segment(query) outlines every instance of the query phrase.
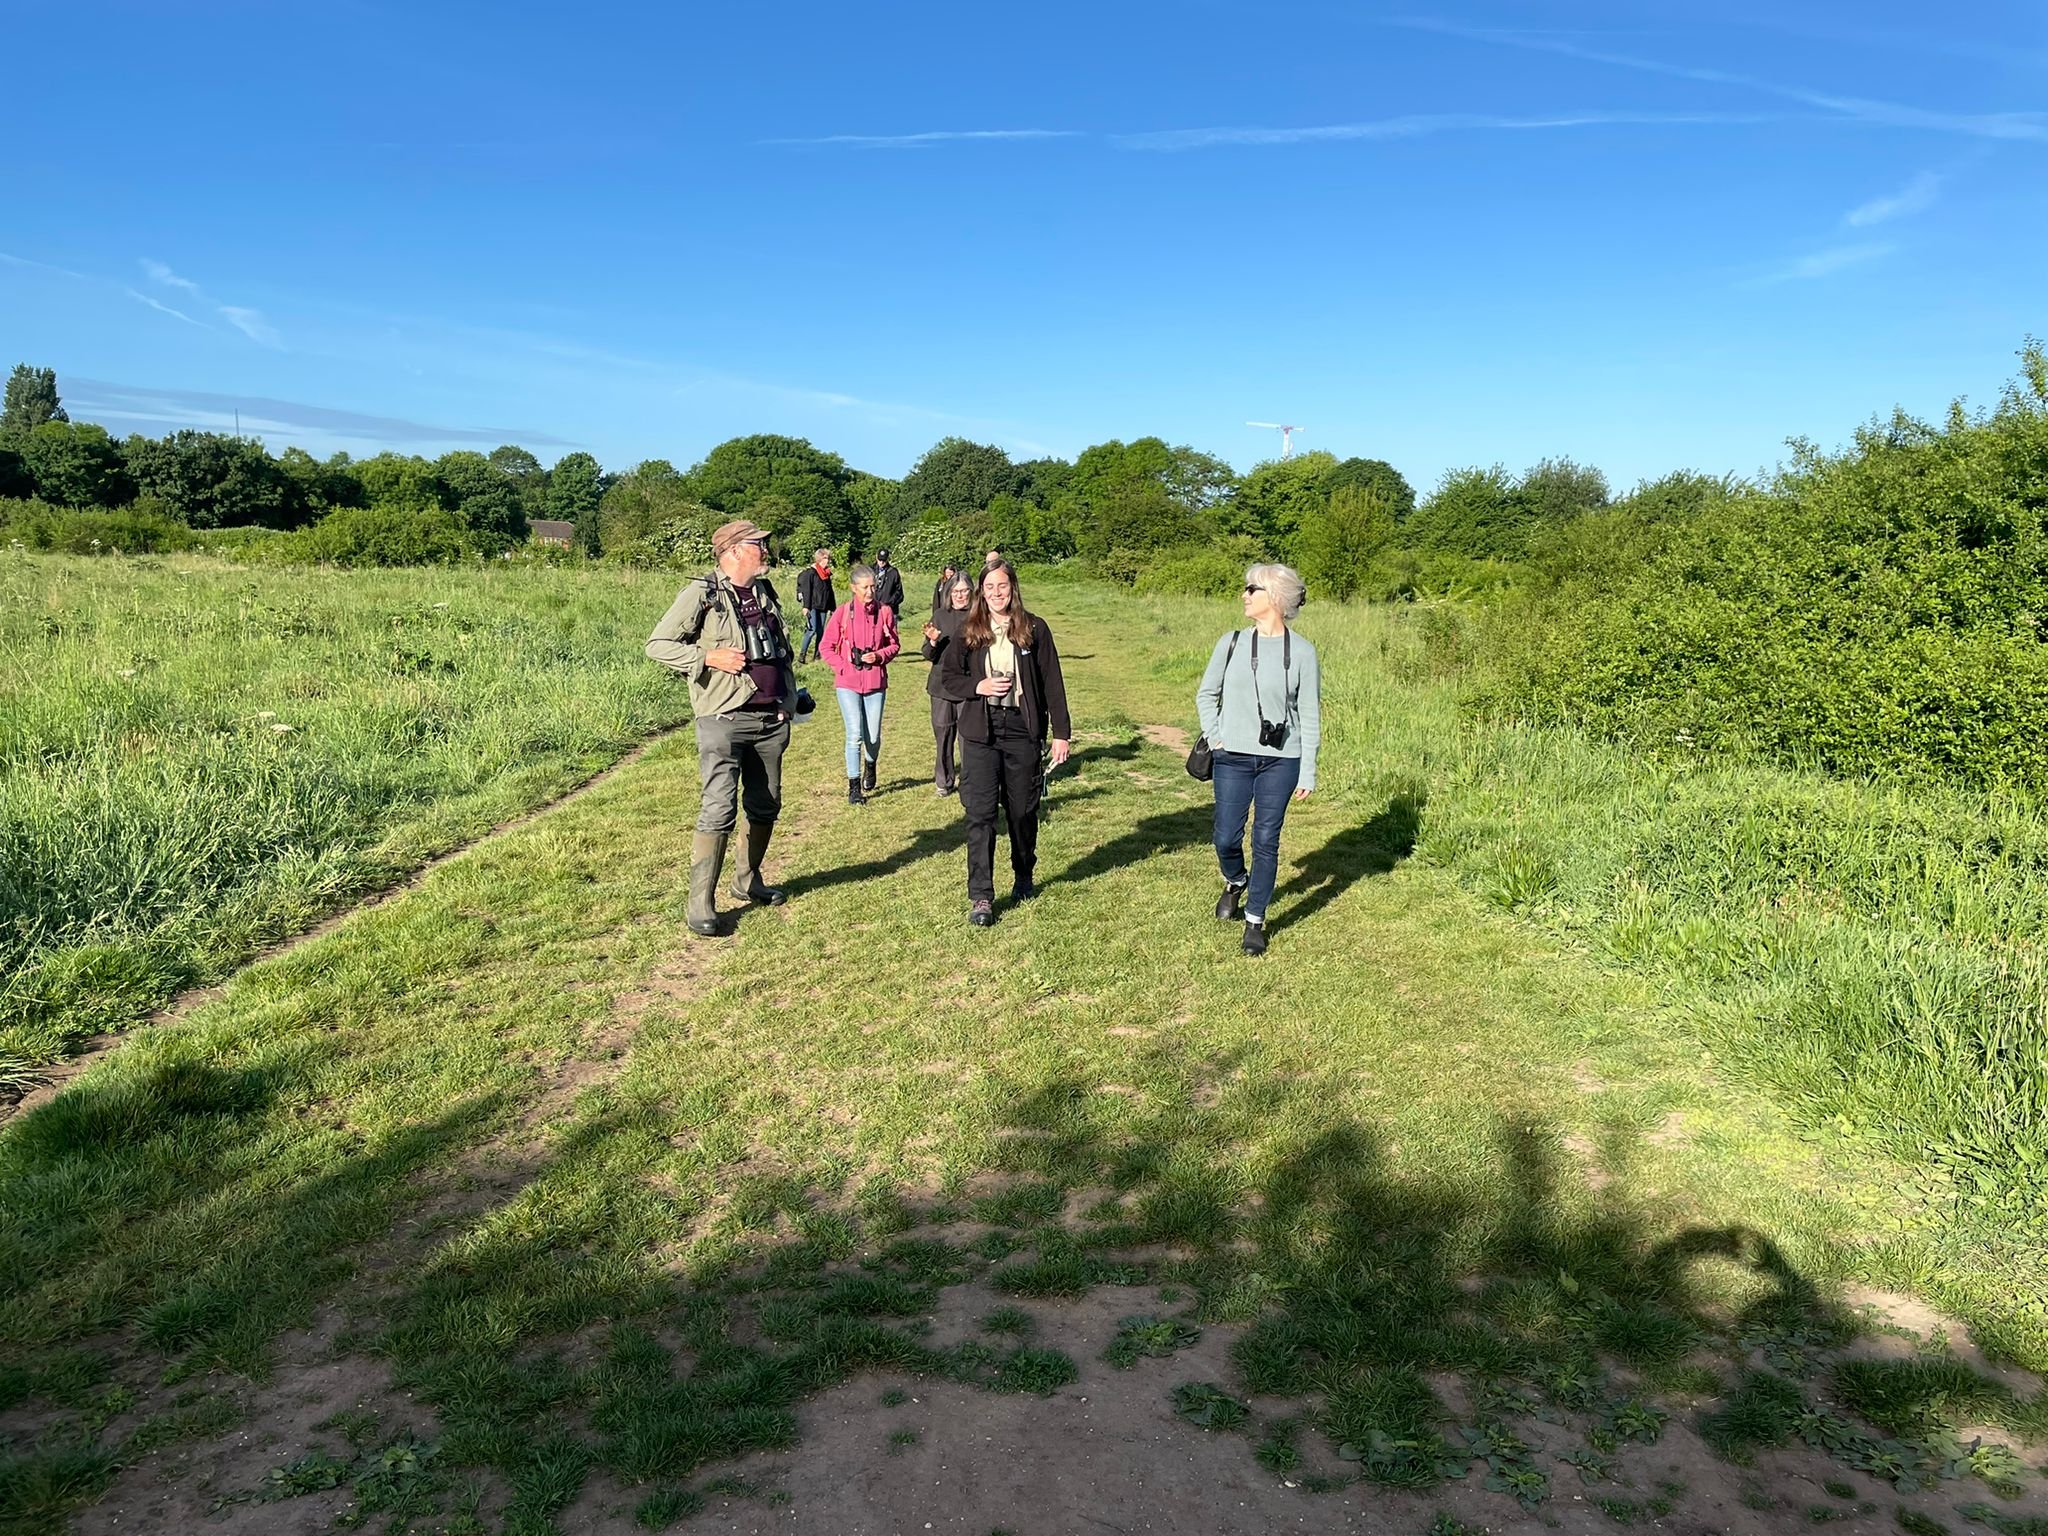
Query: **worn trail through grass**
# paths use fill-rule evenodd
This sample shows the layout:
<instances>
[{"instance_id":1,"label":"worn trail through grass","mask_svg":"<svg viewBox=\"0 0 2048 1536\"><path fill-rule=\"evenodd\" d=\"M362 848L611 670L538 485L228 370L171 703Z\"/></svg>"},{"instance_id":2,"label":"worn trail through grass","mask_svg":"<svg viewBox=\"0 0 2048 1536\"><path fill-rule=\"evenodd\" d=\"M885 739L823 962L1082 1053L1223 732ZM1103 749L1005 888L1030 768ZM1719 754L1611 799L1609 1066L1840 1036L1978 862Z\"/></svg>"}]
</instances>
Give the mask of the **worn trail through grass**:
<instances>
[{"instance_id":1,"label":"worn trail through grass","mask_svg":"<svg viewBox=\"0 0 2048 1536\"><path fill-rule=\"evenodd\" d=\"M394 1529L522 1532L781 1524L797 1530L1182 1528L1587 1529L1658 1519L1675 1529L1778 1529L1813 1517L1890 1530L1897 1515L2023 1532L2041 1504L2010 1444L2038 1462L2039 1386L1897 1298L1859 1316L1855 1286L1948 1299L1995 1290L1903 1204L1896 1171L1787 1127L1768 1102L1728 1082L1646 990L1474 897L1414 851L1428 777L1396 796L1318 795L1290 816L1271 952L1251 962L1214 918L1208 801L1152 727L1186 726L1207 616L1143 613L1083 589L1039 595L1067 655L1078 745L1041 840L1042 895L983 933L967 927L958 805L932 798L921 670L897 669L877 804L846 808L832 723L799 730L771 870L793 899L706 943L684 930L682 876L697 790L686 736L308 945L249 969L192 1016L134 1036L0 1140L0 1476L0 1527L325 1529L337 1518Z\"/></svg>"}]
</instances>

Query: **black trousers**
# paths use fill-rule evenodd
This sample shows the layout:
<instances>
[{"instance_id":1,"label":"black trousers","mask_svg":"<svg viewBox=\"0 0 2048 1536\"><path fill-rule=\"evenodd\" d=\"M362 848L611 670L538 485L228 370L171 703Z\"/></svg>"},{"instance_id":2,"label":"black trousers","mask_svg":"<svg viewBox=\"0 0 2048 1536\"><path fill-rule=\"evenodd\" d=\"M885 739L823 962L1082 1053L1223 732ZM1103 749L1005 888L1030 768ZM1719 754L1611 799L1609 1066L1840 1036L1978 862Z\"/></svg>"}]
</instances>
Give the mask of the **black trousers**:
<instances>
[{"instance_id":1,"label":"black trousers","mask_svg":"<svg viewBox=\"0 0 2048 1536\"><path fill-rule=\"evenodd\" d=\"M1041 757L1040 743L1026 731L1020 712L992 707L988 712L993 740L985 744L961 738L960 796L967 826L968 862L968 892L970 900L994 900L993 867L997 810L1000 803L1006 818L1014 878L1029 881L1035 868Z\"/></svg>"},{"instance_id":2,"label":"black trousers","mask_svg":"<svg viewBox=\"0 0 2048 1536\"><path fill-rule=\"evenodd\" d=\"M934 696L931 701L931 711L936 750L935 786L943 791L958 788L955 756L959 718L965 705L950 699Z\"/></svg>"}]
</instances>

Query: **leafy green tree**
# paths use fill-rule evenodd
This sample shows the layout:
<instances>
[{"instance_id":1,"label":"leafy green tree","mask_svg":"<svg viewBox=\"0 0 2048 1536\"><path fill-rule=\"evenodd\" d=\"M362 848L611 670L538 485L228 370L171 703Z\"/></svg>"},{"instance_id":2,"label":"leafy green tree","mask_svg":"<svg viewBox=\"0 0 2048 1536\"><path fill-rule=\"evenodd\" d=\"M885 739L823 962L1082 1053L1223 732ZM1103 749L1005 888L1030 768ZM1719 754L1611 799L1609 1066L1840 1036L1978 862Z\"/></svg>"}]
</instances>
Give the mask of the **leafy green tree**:
<instances>
[{"instance_id":1,"label":"leafy green tree","mask_svg":"<svg viewBox=\"0 0 2048 1536\"><path fill-rule=\"evenodd\" d=\"M134 485L127 472L121 451L101 426L50 419L9 439L26 469L36 495L57 505L77 507L111 507L125 505L134 498Z\"/></svg>"},{"instance_id":2,"label":"leafy green tree","mask_svg":"<svg viewBox=\"0 0 2048 1536\"><path fill-rule=\"evenodd\" d=\"M547 516L552 519L575 523L580 531L585 521L597 515L603 496L602 474L598 461L587 452L573 452L559 459L548 476L546 494Z\"/></svg>"},{"instance_id":3,"label":"leafy green tree","mask_svg":"<svg viewBox=\"0 0 2048 1536\"><path fill-rule=\"evenodd\" d=\"M1209 512L1233 497L1239 484L1234 470L1222 459L1181 444L1170 449L1162 481L1169 494L1189 511L1200 514Z\"/></svg>"},{"instance_id":4,"label":"leafy green tree","mask_svg":"<svg viewBox=\"0 0 2048 1536\"><path fill-rule=\"evenodd\" d=\"M522 512L529 522L547 517L547 473L535 455L519 445L506 444L495 449L487 456L492 467L511 481L515 488Z\"/></svg>"},{"instance_id":5,"label":"leafy green tree","mask_svg":"<svg viewBox=\"0 0 2048 1536\"><path fill-rule=\"evenodd\" d=\"M0 440L0 498L28 498L34 496L35 490L33 479L19 451L5 442Z\"/></svg>"},{"instance_id":6,"label":"leafy green tree","mask_svg":"<svg viewBox=\"0 0 2048 1536\"><path fill-rule=\"evenodd\" d=\"M440 504L457 515L469 530L475 546L486 552L500 552L526 540L530 532L514 479L494 467L486 456L475 451L459 450L443 455L433 466Z\"/></svg>"},{"instance_id":7,"label":"leafy green tree","mask_svg":"<svg viewBox=\"0 0 2048 1536\"><path fill-rule=\"evenodd\" d=\"M1003 448L949 436L926 451L902 482L895 502L899 521L910 522L912 514L933 506L942 507L951 515L984 510L998 494L1017 494L1023 479Z\"/></svg>"},{"instance_id":8,"label":"leafy green tree","mask_svg":"<svg viewBox=\"0 0 2048 1536\"><path fill-rule=\"evenodd\" d=\"M1405 521L1415 510L1416 497L1413 487L1398 470L1384 460L1353 457L1339 462L1330 472L1325 483L1330 495L1349 485L1375 492L1388 502L1397 523Z\"/></svg>"},{"instance_id":9,"label":"leafy green tree","mask_svg":"<svg viewBox=\"0 0 2048 1536\"><path fill-rule=\"evenodd\" d=\"M1416 511L1405 530L1405 542L1416 548L1477 558L1514 559L1525 553L1528 514L1517 485L1498 464L1484 468L1472 467L1446 471L1435 490Z\"/></svg>"},{"instance_id":10,"label":"leafy green tree","mask_svg":"<svg viewBox=\"0 0 2048 1536\"><path fill-rule=\"evenodd\" d=\"M773 535L785 537L803 517L789 498L778 493L770 493L760 497L745 508L742 515ZM807 514L816 520L814 514Z\"/></svg>"},{"instance_id":11,"label":"leafy green tree","mask_svg":"<svg viewBox=\"0 0 2048 1536\"><path fill-rule=\"evenodd\" d=\"M1328 480L1339 464L1329 452L1314 451L1260 463L1244 478L1224 520L1226 531L1258 539L1269 549L1284 548L1304 522L1328 505Z\"/></svg>"},{"instance_id":12,"label":"leafy green tree","mask_svg":"<svg viewBox=\"0 0 2048 1536\"><path fill-rule=\"evenodd\" d=\"M278 469L296 485L298 497L312 515L317 516L333 509L368 504L365 491L347 452L338 452L323 462L302 448L294 446L285 449L278 459Z\"/></svg>"},{"instance_id":13,"label":"leafy green tree","mask_svg":"<svg viewBox=\"0 0 2048 1536\"><path fill-rule=\"evenodd\" d=\"M54 369L38 369L24 363L15 366L5 386L4 406L0 406L0 432L23 433L50 422L64 423L70 420L60 401Z\"/></svg>"},{"instance_id":14,"label":"leafy green tree","mask_svg":"<svg viewBox=\"0 0 2048 1536\"><path fill-rule=\"evenodd\" d=\"M215 432L179 430L157 440L131 435L126 444L126 466L140 493L151 497L194 529L210 529L249 526L292 528L305 522L311 510L300 484L254 440Z\"/></svg>"},{"instance_id":15,"label":"leafy green tree","mask_svg":"<svg viewBox=\"0 0 2048 1536\"><path fill-rule=\"evenodd\" d=\"M858 522L844 491L854 474L838 456L818 449L804 439L761 433L722 442L686 474L691 498L734 516L744 515L765 497L780 497L792 510L786 528L805 517L815 517L843 536L850 535Z\"/></svg>"},{"instance_id":16,"label":"leafy green tree","mask_svg":"<svg viewBox=\"0 0 2048 1536\"><path fill-rule=\"evenodd\" d=\"M1396 525L1393 505L1381 491L1356 484L1337 487L1325 506L1310 513L1296 535L1295 548L1302 573L1316 592L1338 600L1348 599L1364 587L1370 566L1393 541Z\"/></svg>"},{"instance_id":17,"label":"leafy green tree","mask_svg":"<svg viewBox=\"0 0 2048 1536\"><path fill-rule=\"evenodd\" d=\"M1022 482L1016 494L1042 507L1050 507L1061 494L1066 491L1074 470L1074 464L1054 456L1021 462L1016 467Z\"/></svg>"},{"instance_id":18,"label":"leafy green tree","mask_svg":"<svg viewBox=\"0 0 2048 1536\"><path fill-rule=\"evenodd\" d=\"M293 537L304 542L305 553L318 562L346 566L398 566L442 563L461 558L474 548L470 532L459 515L441 507L410 508L392 503L379 503L371 506L339 509Z\"/></svg>"},{"instance_id":19,"label":"leafy green tree","mask_svg":"<svg viewBox=\"0 0 2048 1536\"><path fill-rule=\"evenodd\" d=\"M833 531L851 549L871 549L885 544L901 525L893 513L902 482L857 471L844 487L850 511L847 527Z\"/></svg>"},{"instance_id":20,"label":"leafy green tree","mask_svg":"<svg viewBox=\"0 0 2048 1536\"><path fill-rule=\"evenodd\" d=\"M441 494L431 462L419 456L402 455L388 451L354 463L353 474L362 487L364 504L401 507L411 511L441 506Z\"/></svg>"},{"instance_id":21,"label":"leafy green tree","mask_svg":"<svg viewBox=\"0 0 2048 1536\"><path fill-rule=\"evenodd\" d=\"M1570 458L1543 459L1525 474L1517 489L1531 521L1542 524L1558 524L1605 506L1609 503L1609 488L1604 474L1595 467L1578 465Z\"/></svg>"},{"instance_id":22,"label":"leafy green tree","mask_svg":"<svg viewBox=\"0 0 2048 1536\"><path fill-rule=\"evenodd\" d=\"M698 531L708 546L709 534L727 515L690 499L686 478L667 460L648 460L614 479L605 492L596 516L585 521L595 530L600 549L608 556L625 554L662 527L687 523Z\"/></svg>"}]
</instances>

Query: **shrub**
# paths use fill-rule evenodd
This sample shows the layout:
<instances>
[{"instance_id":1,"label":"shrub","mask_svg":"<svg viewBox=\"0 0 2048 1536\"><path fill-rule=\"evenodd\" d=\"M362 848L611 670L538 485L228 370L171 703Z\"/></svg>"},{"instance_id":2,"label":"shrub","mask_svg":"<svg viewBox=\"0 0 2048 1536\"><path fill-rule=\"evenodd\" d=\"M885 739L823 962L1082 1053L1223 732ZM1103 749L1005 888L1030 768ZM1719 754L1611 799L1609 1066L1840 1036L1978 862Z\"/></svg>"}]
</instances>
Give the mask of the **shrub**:
<instances>
[{"instance_id":1,"label":"shrub","mask_svg":"<svg viewBox=\"0 0 2048 1536\"><path fill-rule=\"evenodd\" d=\"M346 566L401 566L448 562L472 552L470 531L458 515L440 508L414 509L380 503L371 507L339 509L293 537L289 554L314 562Z\"/></svg>"},{"instance_id":2,"label":"shrub","mask_svg":"<svg viewBox=\"0 0 2048 1536\"><path fill-rule=\"evenodd\" d=\"M1172 551L1153 560L1136 573L1135 589L1142 593L1206 597L1228 597L1240 591L1247 567L1260 558L1256 541L1242 536L1195 548Z\"/></svg>"},{"instance_id":3,"label":"shrub","mask_svg":"<svg viewBox=\"0 0 2048 1536\"><path fill-rule=\"evenodd\" d=\"M42 551L78 554L123 553L160 553L192 547L197 541L191 529L145 500L128 507L110 510L60 507L36 500L0 500L0 540L18 540L28 548Z\"/></svg>"}]
</instances>

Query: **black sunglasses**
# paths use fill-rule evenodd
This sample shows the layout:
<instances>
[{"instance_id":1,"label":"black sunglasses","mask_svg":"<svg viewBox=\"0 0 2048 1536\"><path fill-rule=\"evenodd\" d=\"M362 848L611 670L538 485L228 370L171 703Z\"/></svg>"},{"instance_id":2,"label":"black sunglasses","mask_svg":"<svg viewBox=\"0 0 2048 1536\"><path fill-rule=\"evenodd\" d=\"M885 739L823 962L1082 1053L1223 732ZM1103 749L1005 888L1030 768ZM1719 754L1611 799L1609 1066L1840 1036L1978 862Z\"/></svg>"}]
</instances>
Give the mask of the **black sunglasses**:
<instances>
[{"instance_id":1,"label":"black sunglasses","mask_svg":"<svg viewBox=\"0 0 2048 1536\"><path fill-rule=\"evenodd\" d=\"M1247 584L1243 590L1246 595L1263 592L1265 588L1256 584Z\"/></svg>"}]
</instances>

